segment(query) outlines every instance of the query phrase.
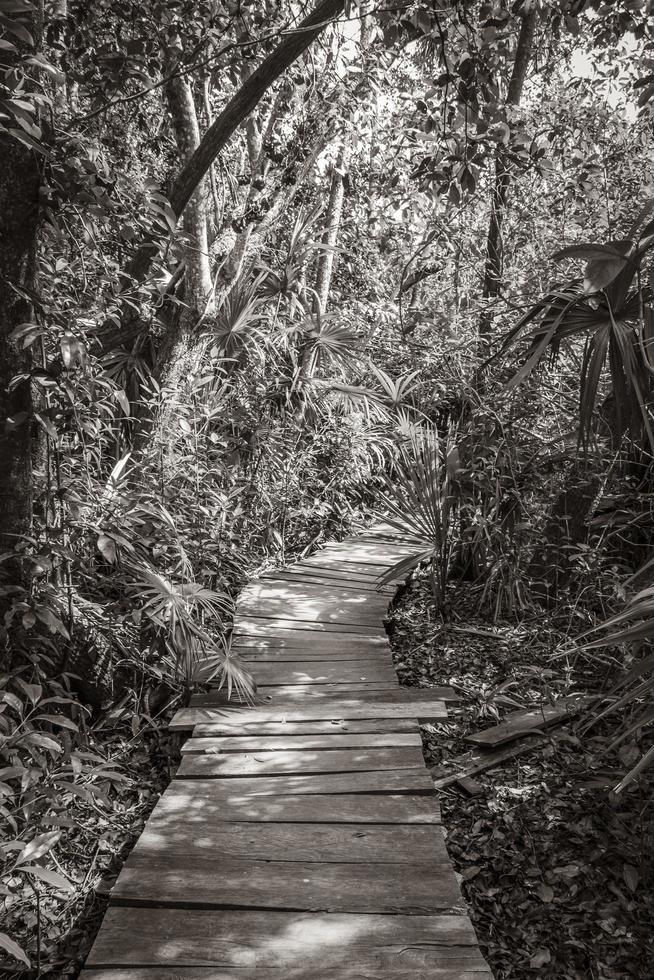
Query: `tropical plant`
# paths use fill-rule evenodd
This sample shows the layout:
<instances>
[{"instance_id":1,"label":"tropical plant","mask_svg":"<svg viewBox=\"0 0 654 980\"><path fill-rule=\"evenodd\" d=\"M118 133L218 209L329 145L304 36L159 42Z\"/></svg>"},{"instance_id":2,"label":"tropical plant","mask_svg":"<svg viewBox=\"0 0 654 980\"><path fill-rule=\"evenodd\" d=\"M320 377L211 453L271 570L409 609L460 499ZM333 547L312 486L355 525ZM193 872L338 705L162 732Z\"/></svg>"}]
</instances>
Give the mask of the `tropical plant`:
<instances>
[{"instance_id":1,"label":"tropical plant","mask_svg":"<svg viewBox=\"0 0 654 980\"><path fill-rule=\"evenodd\" d=\"M547 351L556 357L563 342L578 338L585 341L580 374L579 417L581 442L587 445L594 427L599 388L604 369L608 367L615 405L615 424L611 426L614 445L628 430L634 439L646 434L650 449L654 451L654 435L651 422L651 394L654 371L654 313L651 290L641 280L644 262L654 245L654 221L648 219L654 209L654 199L646 203L624 238L603 244L594 243L569 246L556 252L552 257L555 261L570 259L587 261L584 276L569 281L552 290L528 311L508 334L502 350L525 333L529 342L524 362L511 379L510 387L515 387L525 380L542 361Z\"/></svg>"},{"instance_id":2,"label":"tropical plant","mask_svg":"<svg viewBox=\"0 0 654 980\"><path fill-rule=\"evenodd\" d=\"M631 656L634 662L621 676L603 701L604 705L594 710L588 728L596 725L603 720L619 713L626 715L620 723L617 734L607 745L605 751L609 753L626 741L651 729L654 724L654 655L651 651L651 641L654 637L654 587L650 587L639 592L629 600L621 611L585 633L579 639L579 648L584 651L627 644L639 653ZM654 744L644 751L639 760L631 766L613 790L619 794L643 772L654 764ZM587 639L600 631L606 631L602 637Z\"/></svg>"},{"instance_id":3,"label":"tropical plant","mask_svg":"<svg viewBox=\"0 0 654 980\"><path fill-rule=\"evenodd\" d=\"M416 547L414 553L394 565L379 579L382 585L406 576L424 561L429 564L429 575L433 598L436 606L442 601L449 572L457 526L457 518L460 501L458 482L460 474L459 454L452 435L447 441L442 440L436 428L427 424L411 426L407 438L401 441L389 475L385 479L385 488L378 504L388 524L409 536L407 541Z\"/></svg>"}]
</instances>

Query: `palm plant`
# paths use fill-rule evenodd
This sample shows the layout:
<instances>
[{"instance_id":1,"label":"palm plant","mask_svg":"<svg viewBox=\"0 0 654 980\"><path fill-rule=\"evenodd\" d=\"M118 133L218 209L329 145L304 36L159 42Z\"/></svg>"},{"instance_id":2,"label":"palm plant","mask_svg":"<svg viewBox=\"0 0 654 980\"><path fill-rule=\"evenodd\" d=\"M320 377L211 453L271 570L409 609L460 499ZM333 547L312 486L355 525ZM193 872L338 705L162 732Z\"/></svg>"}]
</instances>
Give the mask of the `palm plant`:
<instances>
[{"instance_id":1,"label":"palm plant","mask_svg":"<svg viewBox=\"0 0 654 980\"><path fill-rule=\"evenodd\" d=\"M301 338L298 378L302 381L311 379L319 368L326 366L342 368L358 359L359 355L359 343L356 334L341 322L336 314L316 314L308 317L300 324L299 331Z\"/></svg>"},{"instance_id":2,"label":"palm plant","mask_svg":"<svg viewBox=\"0 0 654 980\"><path fill-rule=\"evenodd\" d=\"M278 272L261 262L257 263L256 269L261 275L261 295L268 299L283 297L288 301L290 314L297 312L305 314L315 305L316 291L307 286L305 280L306 271L317 254L324 251L326 246L312 235L322 212L323 207L319 206L307 212L301 212L297 215L291 231L287 248Z\"/></svg>"},{"instance_id":3,"label":"palm plant","mask_svg":"<svg viewBox=\"0 0 654 980\"><path fill-rule=\"evenodd\" d=\"M235 363L240 361L248 347L263 339L264 334L260 326L264 319L262 297L263 275L250 281L237 284L223 300L215 324L208 339L216 340L220 356L226 360Z\"/></svg>"},{"instance_id":4,"label":"palm plant","mask_svg":"<svg viewBox=\"0 0 654 980\"><path fill-rule=\"evenodd\" d=\"M609 704L592 718L591 725L626 709L631 709L630 717L622 724L616 737L607 748L607 752L611 751L627 739L637 734L654 723L654 653L649 652L623 673L608 696ZM581 644L581 649L587 650L627 643L635 643L651 640L654 636L654 585L639 592L629 600L621 611L583 635L582 640L602 630L610 631L600 638L587 640ZM654 765L654 744L626 774L615 788L617 794L633 781L647 768Z\"/></svg>"},{"instance_id":5,"label":"palm plant","mask_svg":"<svg viewBox=\"0 0 654 980\"><path fill-rule=\"evenodd\" d=\"M654 209L653 199L644 206L624 239L611 241L606 244L589 243L567 247L553 254L553 260L575 259L586 261L584 276L567 282L549 292L525 314L507 336L503 350L519 336L526 333L530 342L524 362L511 380L510 386L517 386L529 376L548 352L555 356L564 341L576 338L585 338L580 381L580 436L582 443L587 444L592 430L600 383L606 367L610 375L616 410L614 435L619 439L628 430L635 437L645 434L650 446L654 451L654 435L650 419L652 379L654 372L654 317L651 306L651 290L644 288L640 280L644 260L654 245L654 221L646 220Z\"/></svg>"},{"instance_id":6,"label":"palm plant","mask_svg":"<svg viewBox=\"0 0 654 980\"><path fill-rule=\"evenodd\" d=\"M450 567L459 506L458 478L460 470L458 452L452 439L444 444L434 426L429 425L419 426L414 425L409 428L407 437L400 445L397 458L391 474L385 478L386 490L380 502L385 511L385 519L390 525L409 537L409 543L416 545L414 553L398 562L381 577L380 584L387 584L398 578L406 577L422 562L429 562L432 593L436 605L442 601Z\"/></svg>"}]
</instances>

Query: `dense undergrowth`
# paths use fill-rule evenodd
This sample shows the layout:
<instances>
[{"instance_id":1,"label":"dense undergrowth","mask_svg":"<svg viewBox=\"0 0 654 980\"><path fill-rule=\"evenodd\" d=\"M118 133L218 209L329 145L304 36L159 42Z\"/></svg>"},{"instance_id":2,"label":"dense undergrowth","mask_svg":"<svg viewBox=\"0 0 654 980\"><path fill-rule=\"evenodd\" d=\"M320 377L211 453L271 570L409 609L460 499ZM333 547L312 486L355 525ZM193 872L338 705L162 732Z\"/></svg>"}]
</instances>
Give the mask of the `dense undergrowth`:
<instances>
[{"instance_id":1,"label":"dense undergrowth","mask_svg":"<svg viewBox=\"0 0 654 980\"><path fill-rule=\"evenodd\" d=\"M644 750L634 737L607 753L614 729L603 724L589 728L587 715L550 730L542 744L475 777L484 792L471 798L455 784L439 791L448 850L458 873L482 949L497 980L519 980L531 976L563 980L650 980L654 958L651 924L654 913L654 786L650 775L618 795L613 790ZM428 581L423 577L412 583L393 608L390 626L395 662L402 684L425 687L450 683L461 696L460 706L449 708L450 721L422 727L425 762L438 775L448 772L448 762L469 750L462 738L491 725L512 710L549 703L569 693L606 694L617 674L617 661L597 653L578 654L569 659L560 655L583 624L573 609L548 611L535 605L518 617L496 619L480 606L481 587L449 585L450 614L445 621L434 609Z\"/></svg>"},{"instance_id":2,"label":"dense undergrowth","mask_svg":"<svg viewBox=\"0 0 654 980\"><path fill-rule=\"evenodd\" d=\"M500 976L563 975L568 968L606 980L642 969L628 951L646 940L639 931L652 873L635 860L636 836L650 855L647 765L654 760L652 530L654 427L654 180L652 134L654 21L651 0L376 4L319 0L323 18L302 24L313 3L215 0L0 0L0 694L0 968L27 975L72 970L112 872L166 779L166 719L197 685L199 664L211 663L226 685L248 689L251 680L229 646L234 597L249 577L385 515L416 544L402 571L421 568L418 591L408 593L401 654L407 678L459 684L466 708L434 742L455 752L462 731L519 705L576 691L607 693L585 738L574 732L486 778L488 795L465 804L452 794L450 841ZM576 827L578 847L557 852L557 830ZM597 778L621 782L620 794L579 785ZM603 862L609 870L601 897L589 896ZM476 846L464 860L464 830Z\"/></svg>"}]
</instances>

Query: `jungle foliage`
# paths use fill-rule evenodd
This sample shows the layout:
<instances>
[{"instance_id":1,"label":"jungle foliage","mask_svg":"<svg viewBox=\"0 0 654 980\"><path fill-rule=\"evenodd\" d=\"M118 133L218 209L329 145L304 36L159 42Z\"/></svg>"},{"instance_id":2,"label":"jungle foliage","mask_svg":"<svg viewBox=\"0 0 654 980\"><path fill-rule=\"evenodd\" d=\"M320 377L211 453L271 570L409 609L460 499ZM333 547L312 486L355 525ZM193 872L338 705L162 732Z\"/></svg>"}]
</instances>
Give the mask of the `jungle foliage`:
<instances>
[{"instance_id":1,"label":"jungle foliage","mask_svg":"<svg viewBox=\"0 0 654 980\"><path fill-rule=\"evenodd\" d=\"M142 815L142 790L128 780L129 761L159 750L170 710L188 696L207 660L228 689L251 692L251 677L229 647L234 598L246 579L384 516L416 541L416 554L400 571L427 570L435 615L443 615L448 584L463 580L477 584L479 606L492 621L521 619L552 603L569 617L569 635L615 649L615 673L597 718L615 718L611 736L634 745L620 791L651 763L654 604L651 587L654 367L654 155L654 4L645 0L526 0L466 3L278 2L271 0L0 0L0 772L0 896L7 924L0 945L13 966L60 968L61 908L70 927L85 889L73 857L101 815L96 854L118 851L107 828L113 808Z\"/></svg>"}]
</instances>

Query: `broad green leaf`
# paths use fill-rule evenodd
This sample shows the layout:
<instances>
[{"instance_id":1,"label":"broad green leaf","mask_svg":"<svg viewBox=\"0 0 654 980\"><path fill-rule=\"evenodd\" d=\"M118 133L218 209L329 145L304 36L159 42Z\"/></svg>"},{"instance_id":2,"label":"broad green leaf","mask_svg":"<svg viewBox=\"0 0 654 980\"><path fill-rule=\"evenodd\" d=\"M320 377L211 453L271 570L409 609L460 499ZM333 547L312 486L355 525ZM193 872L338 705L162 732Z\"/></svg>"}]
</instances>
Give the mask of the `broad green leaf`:
<instances>
[{"instance_id":1,"label":"broad green leaf","mask_svg":"<svg viewBox=\"0 0 654 980\"><path fill-rule=\"evenodd\" d=\"M60 715L40 714L30 719L33 721L45 721L53 725L61 727L76 732L79 730L77 724L67 717Z\"/></svg>"},{"instance_id":2,"label":"broad green leaf","mask_svg":"<svg viewBox=\"0 0 654 980\"><path fill-rule=\"evenodd\" d=\"M115 540L102 532L97 539L97 548L105 559L111 564L115 564L117 557L117 552Z\"/></svg>"},{"instance_id":3,"label":"broad green leaf","mask_svg":"<svg viewBox=\"0 0 654 980\"><path fill-rule=\"evenodd\" d=\"M31 875L62 891L71 892L74 890L73 884L66 879L63 875L51 869L42 867L38 865L28 865L15 869L22 873Z\"/></svg>"},{"instance_id":4,"label":"broad green leaf","mask_svg":"<svg viewBox=\"0 0 654 980\"><path fill-rule=\"evenodd\" d=\"M22 865L28 860L33 861L41 857L50 851L57 844L61 837L61 831L53 831L45 834L38 835L24 847L17 859L17 865Z\"/></svg>"},{"instance_id":5,"label":"broad green leaf","mask_svg":"<svg viewBox=\"0 0 654 980\"><path fill-rule=\"evenodd\" d=\"M26 964L28 968L31 966L29 958L25 952L17 943L4 933L0 933L0 948L3 949L15 958Z\"/></svg>"},{"instance_id":6,"label":"broad green leaf","mask_svg":"<svg viewBox=\"0 0 654 980\"><path fill-rule=\"evenodd\" d=\"M16 677L15 682L27 696L32 703L35 705L42 695L42 687L38 684L31 684L25 681L21 677Z\"/></svg>"}]
</instances>

